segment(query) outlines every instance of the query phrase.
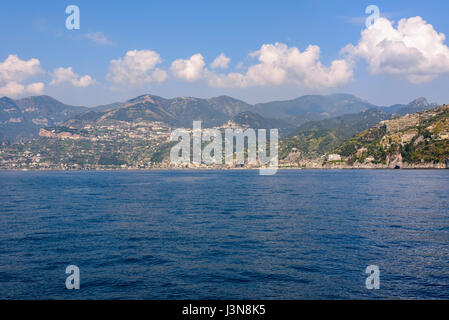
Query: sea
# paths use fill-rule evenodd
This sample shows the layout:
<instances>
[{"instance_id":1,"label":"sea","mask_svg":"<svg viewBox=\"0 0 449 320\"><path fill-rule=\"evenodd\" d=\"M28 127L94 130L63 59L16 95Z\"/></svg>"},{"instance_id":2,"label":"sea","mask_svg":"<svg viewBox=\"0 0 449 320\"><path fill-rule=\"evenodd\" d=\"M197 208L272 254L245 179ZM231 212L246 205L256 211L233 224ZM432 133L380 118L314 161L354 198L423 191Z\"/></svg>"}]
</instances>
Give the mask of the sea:
<instances>
[{"instance_id":1,"label":"sea","mask_svg":"<svg viewBox=\"0 0 449 320\"><path fill-rule=\"evenodd\" d=\"M271 176L261 176L257 170L184 170L156 171L0 171L0 299L339 299L449 299L449 170L281 170ZM66 273L67 266L76 266L79 271L79 289L68 289L66 282L71 273Z\"/></svg>"}]
</instances>

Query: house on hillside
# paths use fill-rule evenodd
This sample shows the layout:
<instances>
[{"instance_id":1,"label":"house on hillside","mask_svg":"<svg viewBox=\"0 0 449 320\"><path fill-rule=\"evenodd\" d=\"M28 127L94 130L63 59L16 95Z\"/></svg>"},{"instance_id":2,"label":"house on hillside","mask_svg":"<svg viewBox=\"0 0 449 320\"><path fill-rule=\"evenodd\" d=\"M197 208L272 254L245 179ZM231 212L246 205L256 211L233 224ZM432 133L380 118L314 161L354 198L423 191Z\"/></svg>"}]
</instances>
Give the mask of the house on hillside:
<instances>
[{"instance_id":1,"label":"house on hillside","mask_svg":"<svg viewBox=\"0 0 449 320\"><path fill-rule=\"evenodd\" d=\"M338 154L330 154L329 156L328 154L327 160L330 161L341 161L341 156Z\"/></svg>"}]
</instances>

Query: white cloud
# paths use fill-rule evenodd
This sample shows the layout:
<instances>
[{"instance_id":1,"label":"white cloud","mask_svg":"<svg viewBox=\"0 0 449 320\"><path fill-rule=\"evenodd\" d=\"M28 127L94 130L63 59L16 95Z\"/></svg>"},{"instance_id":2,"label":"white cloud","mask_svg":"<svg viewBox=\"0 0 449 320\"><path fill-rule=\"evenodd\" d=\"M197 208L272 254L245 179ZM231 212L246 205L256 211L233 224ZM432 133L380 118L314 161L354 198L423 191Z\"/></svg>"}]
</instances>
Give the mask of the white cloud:
<instances>
[{"instance_id":1,"label":"white cloud","mask_svg":"<svg viewBox=\"0 0 449 320\"><path fill-rule=\"evenodd\" d=\"M6 83L12 81L20 82L36 75L42 72L39 60L34 58L26 61L21 59L16 55L9 55L5 61L0 64L0 82Z\"/></svg>"},{"instance_id":2,"label":"white cloud","mask_svg":"<svg viewBox=\"0 0 449 320\"><path fill-rule=\"evenodd\" d=\"M427 82L439 76L440 74L449 72L449 49L444 43L445 35L436 31L431 24L426 23L420 16L407 19L401 19L395 27L393 22L385 18L380 18L371 26L361 32L361 38L356 46L349 44L341 51L351 57L359 57L363 59L368 63L369 69L372 74L388 74L404 76L409 81L413 83Z\"/></svg>"},{"instance_id":3,"label":"white cloud","mask_svg":"<svg viewBox=\"0 0 449 320\"><path fill-rule=\"evenodd\" d=\"M211 68L216 69L218 68L227 69L230 61L230 58L226 57L222 52L219 56L217 56L211 64Z\"/></svg>"},{"instance_id":4,"label":"white cloud","mask_svg":"<svg viewBox=\"0 0 449 320\"><path fill-rule=\"evenodd\" d=\"M99 45L106 46L114 45L114 43L108 39L106 35L102 32L92 32L84 35L84 37Z\"/></svg>"},{"instance_id":5,"label":"white cloud","mask_svg":"<svg viewBox=\"0 0 449 320\"><path fill-rule=\"evenodd\" d=\"M320 47L313 45L308 46L306 50L302 52L297 47L289 47L283 43L263 44L261 49L250 54L250 56L258 59L260 62L249 67L246 73L237 73L221 74L208 72L208 81L211 86L218 87L235 87L264 86L269 85L273 86L294 85L311 89L318 89L337 86L345 84L353 79L352 64L345 60L334 60L329 67L324 66L320 61Z\"/></svg>"},{"instance_id":6,"label":"white cloud","mask_svg":"<svg viewBox=\"0 0 449 320\"><path fill-rule=\"evenodd\" d=\"M167 77L167 73L163 70L157 68L152 72L151 77L152 81L157 83L161 83L165 81Z\"/></svg>"},{"instance_id":7,"label":"white cloud","mask_svg":"<svg viewBox=\"0 0 449 320\"><path fill-rule=\"evenodd\" d=\"M66 83L70 83L74 86L79 87L86 87L94 83L94 80L88 75L80 76L72 71L72 67L65 68L61 67L54 70L52 74L52 80L49 85L54 85Z\"/></svg>"},{"instance_id":8,"label":"white cloud","mask_svg":"<svg viewBox=\"0 0 449 320\"><path fill-rule=\"evenodd\" d=\"M145 83L152 82L160 83L166 80L167 76L166 72L155 67L162 62L160 56L157 52L149 50L132 50L127 52L124 57L116 60L111 60L107 77L109 80L118 84L129 85L141 85Z\"/></svg>"},{"instance_id":9,"label":"white cloud","mask_svg":"<svg viewBox=\"0 0 449 320\"><path fill-rule=\"evenodd\" d=\"M84 76L83 76L78 79L76 79L76 78L71 81L74 86L79 87L86 87L90 85L94 82L90 75L86 75Z\"/></svg>"},{"instance_id":10,"label":"white cloud","mask_svg":"<svg viewBox=\"0 0 449 320\"><path fill-rule=\"evenodd\" d=\"M218 74L214 72L208 72L208 84L213 87L228 88L233 87L237 87L244 88L248 86L248 82L244 74L234 72L226 74Z\"/></svg>"},{"instance_id":11,"label":"white cloud","mask_svg":"<svg viewBox=\"0 0 449 320\"><path fill-rule=\"evenodd\" d=\"M265 86L270 85L275 86L290 85L294 85L311 89L319 89L329 87L333 87L347 83L353 78L352 63L346 60L334 60L329 67L324 66L320 61L320 47L310 45L303 53L295 47L289 48L287 45L280 43L262 45L261 49L250 54L250 56L258 59L260 62L249 67L246 73L233 72L229 73L218 73L205 68L204 57L200 54L196 54L186 60L180 59L176 60L172 63L171 70L176 78L191 82L201 80L207 80L208 84L213 87L238 87L243 88L251 86ZM217 61L218 57L212 64Z\"/></svg>"},{"instance_id":12,"label":"white cloud","mask_svg":"<svg viewBox=\"0 0 449 320\"><path fill-rule=\"evenodd\" d=\"M37 75L43 71L40 65L40 60L33 58L26 61L21 59L16 55L9 55L4 61L0 63L0 95L2 95L13 97L26 93L38 94L42 93L44 87L44 83L34 83L27 85L23 84L23 82Z\"/></svg>"},{"instance_id":13,"label":"white cloud","mask_svg":"<svg viewBox=\"0 0 449 320\"><path fill-rule=\"evenodd\" d=\"M204 68L205 64L203 56L200 54L195 54L186 60L180 59L174 61L171 66L171 71L176 78L185 80L189 82L196 81L204 77Z\"/></svg>"},{"instance_id":14,"label":"white cloud","mask_svg":"<svg viewBox=\"0 0 449 320\"><path fill-rule=\"evenodd\" d=\"M7 83L2 87L0 87L0 96L4 96L13 97L17 96L23 93L25 88L22 84L12 81Z\"/></svg>"},{"instance_id":15,"label":"white cloud","mask_svg":"<svg viewBox=\"0 0 449 320\"><path fill-rule=\"evenodd\" d=\"M25 89L27 93L38 95L42 94L45 86L44 83L40 82L35 82L37 83L34 83L27 85Z\"/></svg>"},{"instance_id":16,"label":"white cloud","mask_svg":"<svg viewBox=\"0 0 449 320\"><path fill-rule=\"evenodd\" d=\"M37 95L42 94L43 90L45 86L44 83L40 82L30 84L25 86L22 84L18 83L14 81L13 81L6 83L4 86L0 87L0 96L2 96L15 97L23 94L26 93Z\"/></svg>"}]
</instances>

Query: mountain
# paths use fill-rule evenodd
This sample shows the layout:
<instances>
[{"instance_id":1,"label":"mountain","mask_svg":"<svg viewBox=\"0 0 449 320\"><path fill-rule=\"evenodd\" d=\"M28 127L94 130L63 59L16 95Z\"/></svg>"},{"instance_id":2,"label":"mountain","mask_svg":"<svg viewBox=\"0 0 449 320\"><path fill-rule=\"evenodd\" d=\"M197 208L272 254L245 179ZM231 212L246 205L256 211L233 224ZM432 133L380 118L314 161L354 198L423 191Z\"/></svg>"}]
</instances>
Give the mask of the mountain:
<instances>
[{"instance_id":1,"label":"mountain","mask_svg":"<svg viewBox=\"0 0 449 320\"><path fill-rule=\"evenodd\" d=\"M307 158L315 158L325 154L335 148L345 140L361 132L374 126L380 122L395 117L422 111L437 107L435 103L429 104L426 99L421 97L412 101L408 104L398 104L387 107L376 107L359 113L347 114L342 116L315 121L310 121L303 124L281 142L281 152L283 157L287 157L293 151L300 152L302 157Z\"/></svg>"},{"instance_id":2,"label":"mountain","mask_svg":"<svg viewBox=\"0 0 449 320\"><path fill-rule=\"evenodd\" d=\"M281 134L280 149L280 159L290 159L292 154L298 159L317 159L342 145L361 132L375 126L380 122L416 111L426 110L436 105L428 103L424 98L419 98L406 105L371 108L372 104L347 94L337 94L325 96L304 96L293 100L254 105L226 96L205 99L190 97L168 99L148 94L124 102L90 108L78 107L66 105L48 96L43 96L14 100L5 97L0 99L0 145L4 148L11 144L28 140L40 136L28 143L7 150L7 166L12 165L36 151L40 156L34 155L37 165L43 161L50 167L58 166L59 161L63 161L67 151L72 150L71 160L63 165L69 168L89 154L89 162L80 162L81 167L95 168L102 163L112 163L135 167L147 167L149 161L153 163L162 161L167 157L170 145L168 141L171 130L181 127L191 128L193 120L203 120L202 127L235 127L261 129L279 128ZM111 161L112 154L120 155L120 161Z\"/></svg>"},{"instance_id":3,"label":"mountain","mask_svg":"<svg viewBox=\"0 0 449 320\"><path fill-rule=\"evenodd\" d=\"M12 119L17 119L21 118L22 114L20 108L16 105L15 101L9 98L5 97L2 98L0 98L0 124L4 124L8 122L14 123L15 122L14 120L10 121Z\"/></svg>"},{"instance_id":4,"label":"mountain","mask_svg":"<svg viewBox=\"0 0 449 320\"><path fill-rule=\"evenodd\" d=\"M0 101L0 133L3 143L14 143L27 140L37 136L40 128L48 126L52 127L62 124L77 127L81 127L88 124L122 121L131 123L141 121L158 121L174 127L191 127L194 120L203 120L203 127L218 126L230 120L240 113L245 112L259 113L263 117L270 120L263 121L269 125L278 128L293 127L308 120L327 118L342 113L358 111L371 105L351 95L340 94L328 96L306 96L293 100L268 103L254 106L237 99L227 96L222 96L206 99L187 97L168 99L153 95L143 95L122 103L114 103L90 108L71 106L67 105L48 96L38 96L15 100L4 98ZM283 121L273 121L279 118ZM87 115L81 115L84 111Z\"/></svg>"},{"instance_id":5,"label":"mountain","mask_svg":"<svg viewBox=\"0 0 449 320\"><path fill-rule=\"evenodd\" d=\"M279 129L281 134L286 133L294 129L294 127L288 122L281 119L266 118L261 116L261 115L250 111L246 111L238 114L231 119L226 125L230 127L250 128L257 129Z\"/></svg>"},{"instance_id":6,"label":"mountain","mask_svg":"<svg viewBox=\"0 0 449 320\"><path fill-rule=\"evenodd\" d=\"M154 162L162 162L169 153L172 145L169 141L172 128L163 123L151 121L138 121L134 122L118 121L92 122L92 120L97 119L100 114L93 111L89 111L68 121L87 122L85 126L79 128L63 125L41 128L38 137L22 143L6 146L0 149L0 168L17 169L31 168L36 169L89 169L112 168L151 168Z\"/></svg>"},{"instance_id":7,"label":"mountain","mask_svg":"<svg viewBox=\"0 0 449 320\"><path fill-rule=\"evenodd\" d=\"M59 123L73 116L89 110L87 107L75 106L67 105L49 96L44 95L40 96L35 96L21 99L15 101L18 107L22 110L29 116L36 116L43 117L47 118L49 122Z\"/></svg>"},{"instance_id":8,"label":"mountain","mask_svg":"<svg viewBox=\"0 0 449 320\"><path fill-rule=\"evenodd\" d=\"M14 100L6 97L0 98L0 130L1 144L10 144L28 140L38 135L39 129L45 126L52 126L60 124L64 121L78 114L85 112L89 108L76 106L70 106L63 103L48 96L35 96L18 100Z\"/></svg>"},{"instance_id":9,"label":"mountain","mask_svg":"<svg viewBox=\"0 0 449 320\"><path fill-rule=\"evenodd\" d=\"M333 118L316 121L310 121L298 127L292 134L281 141L280 148L280 157L284 158L293 152L300 152L303 158L313 158L318 157L337 147L340 143L356 134L377 124L381 121L391 118L386 112L376 108L371 109L354 114L349 114Z\"/></svg>"},{"instance_id":10,"label":"mountain","mask_svg":"<svg viewBox=\"0 0 449 320\"><path fill-rule=\"evenodd\" d=\"M346 94L337 94L325 96L304 96L293 100L283 101L276 101L267 103L252 105L237 99L227 96L222 96L206 99L191 97L183 97L168 99L153 95L146 94L122 103L116 103L109 105L94 107L90 111L99 112L105 112L98 121L116 120L130 122L143 120L148 121L159 121L176 127L191 127L194 120L201 120L204 127L210 127L217 126L228 121L241 112L251 112L271 121L275 119L282 120L277 122L276 128L282 123L282 127L293 127L311 120L316 120L333 117L345 114L359 112L373 107L373 105L354 96Z\"/></svg>"},{"instance_id":11,"label":"mountain","mask_svg":"<svg viewBox=\"0 0 449 320\"><path fill-rule=\"evenodd\" d=\"M100 112L110 111L119 107L124 103L120 102L117 102L115 103L108 104L104 105L101 105L90 108L91 111Z\"/></svg>"},{"instance_id":12,"label":"mountain","mask_svg":"<svg viewBox=\"0 0 449 320\"><path fill-rule=\"evenodd\" d=\"M64 126L79 128L81 128L89 124L94 123L102 116L107 112L98 112L91 110L88 111L83 113L75 116L71 118L63 123Z\"/></svg>"},{"instance_id":13,"label":"mountain","mask_svg":"<svg viewBox=\"0 0 449 320\"><path fill-rule=\"evenodd\" d=\"M372 128L367 130L344 142L332 152L340 155L347 165L355 166L366 166L371 165L385 167L443 167L449 158L449 104L436 108L384 121Z\"/></svg>"},{"instance_id":14,"label":"mountain","mask_svg":"<svg viewBox=\"0 0 449 320\"><path fill-rule=\"evenodd\" d=\"M222 112L228 116L233 116L237 114L242 112L252 110L253 106L247 103L237 99L227 96L221 96L212 98L206 100L216 111Z\"/></svg>"},{"instance_id":15,"label":"mountain","mask_svg":"<svg viewBox=\"0 0 449 320\"><path fill-rule=\"evenodd\" d=\"M349 94L334 94L330 95L307 95L292 100L282 101L276 101L265 103L260 103L255 105L252 111L256 112L265 117L272 118L277 118L288 119L293 123L298 125L310 121L339 116L344 114L357 113L375 107L375 106L368 102Z\"/></svg>"},{"instance_id":16,"label":"mountain","mask_svg":"<svg viewBox=\"0 0 449 320\"><path fill-rule=\"evenodd\" d=\"M176 117L176 124L182 127L191 127L194 120L202 120L203 124L203 127L210 127L219 125L241 112L251 109L251 105L239 100L226 96L219 97L208 99L202 99L190 97L178 98L170 99L166 102L167 110Z\"/></svg>"},{"instance_id":17,"label":"mountain","mask_svg":"<svg viewBox=\"0 0 449 320\"><path fill-rule=\"evenodd\" d=\"M220 125L239 113L253 107L242 101L226 96L222 96L209 99L203 99L191 97L187 97L168 99L153 95L143 95L120 104L115 109L107 110L114 105L95 107L92 112L96 112L99 116L93 121L98 122L105 122L112 120L129 122L144 121L156 121L179 127L191 127L194 120L202 120L204 127L210 127ZM66 123L76 123L70 120Z\"/></svg>"},{"instance_id":18,"label":"mountain","mask_svg":"<svg viewBox=\"0 0 449 320\"><path fill-rule=\"evenodd\" d=\"M391 115L375 107L363 112L310 122L299 126L292 135L280 140L279 162L281 166L332 167L361 167L365 168L406 167L444 167L446 162L449 164L449 105L399 117ZM130 102L131 109L124 107L124 120L104 119L106 115L120 117L117 113L99 113L92 111L76 116L69 121L89 122L80 128L69 126L46 127L40 129L40 137L23 143L7 146L0 149L0 168L7 169L61 169L168 168L173 167L168 158L171 148L175 142L169 140L173 127L163 122L139 119L132 116L133 121L126 122L127 112L140 112L138 105L144 102L140 99ZM261 128L275 125L276 119L268 119L249 111L236 114L230 122L242 127L248 126ZM154 109L151 119L160 115L156 104L152 103L150 111ZM4 105L9 104L11 114L16 110L11 101L3 100Z\"/></svg>"},{"instance_id":19,"label":"mountain","mask_svg":"<svg viewBox=\"0 0 449 320\"><path fill-rule=\"evenodd\" d=\"M153 95L147 94L135 98L122 103L118 102L90 108L67 105L48 96L38 96L15 100L4 98L0 99L0 134L2 144L20 142L37 136L40 128L48 126L52 127L62 124L77 127L81 127L87 124L104 123L116 121L134 122L143 121L158 121L173 127L191 127L194 120L202 120L204 127L218 126L231 120L247 122L247 126L252 123L254 128L261 125L272 128L280 128L284 134L293 128L306 122L336 117L346 114L357 113L375 107L368 102L349 94L315 95L306 95L293 100L268 102L252 105L237 99L227 96L222 96L206 99L187 97L168 99ZM397 105L380 108L390 115L402 115L428 109L437 106L427 102L424 98L420 98L406 105ZM247 112L243 117L232 119L242 112Z\"/></svg>"},{"instance_id":20,"label":"mountain","mask_svg":"<svg viewBox=\"0 0 449 320\"><path fill-rule=\"evenodd\" d=\"M168 109L167 104L168 100L157 96L147 95L143 95L128 101L117 108L106 112L97 120L103 122L109 120L115 120L127 122L150 121L157 121L175 125L176 117Z\"/></svg>"},{"instance_id":21,"label":"mountain","mask_svg":"<svg viewBox=\"0 0 449 320\"><path fill-rule=\"evenodd\" d=\"M34 135L36 135L36 130L34 130L34 124L27 119L24 118L21 109L17 105L14 100L4 97L0 99L0 144L5 145L25 140L25 139L30 138Z\"/></svg>"},{"instance_id":22,"label":"mountain","mask_svg":"<svg viewBox=\"0 0 449 320\"><path fill-rule=\"evenodd\" d=\"M434 108L438 106L436 103L429 103L425 98L421 97L417 99L416 99L408 104L407 105L399 104L394 105L389 107L381 107L382 110L390 114L393 114L401 116L414 113L423 111Z\"/></svg>"}]
</instances>

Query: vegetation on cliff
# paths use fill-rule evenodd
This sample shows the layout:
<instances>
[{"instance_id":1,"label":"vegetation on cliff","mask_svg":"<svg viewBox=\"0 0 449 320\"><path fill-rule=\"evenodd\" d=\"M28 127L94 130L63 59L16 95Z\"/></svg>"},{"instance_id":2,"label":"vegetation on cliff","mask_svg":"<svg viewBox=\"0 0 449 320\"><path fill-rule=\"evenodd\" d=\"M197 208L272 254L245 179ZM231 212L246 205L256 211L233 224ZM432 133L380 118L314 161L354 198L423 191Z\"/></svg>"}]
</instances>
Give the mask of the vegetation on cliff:
<instances>
[{"instance_id":1,"label":"vegetation on cliff","mask_svg":"<svg viewBox=\"0 0 449 320\"><path fill-rule=\"evenodd\" d=\"M360 133L352 138L345 141L338 147L331 152L341 155L345 159L347 164L351 165L356 163L363 164L395 164L399 165L403 163L411 164L428 163L444 163L449 156L449 104L429 110L381 122L376 126Z\"/></svg>"},{"instance_id":2,"label":"vegetation on cliff","mask_svg":"<svg viewBox=\"0 0 449 320\"><path fill-rule=\"evenodd\" d=\"M280 159L287 157L293 151L299 151L302 158L312 159L320 156L339 146L345 139L349 139L356 134L377 124L381 121L390 118L386 112L373 108L356 114L350 114L341 116L334 118L317 121L312 121L304 124L297 128L295 132L281 141L281 146Z\"/></svg>"}]
</instances>

